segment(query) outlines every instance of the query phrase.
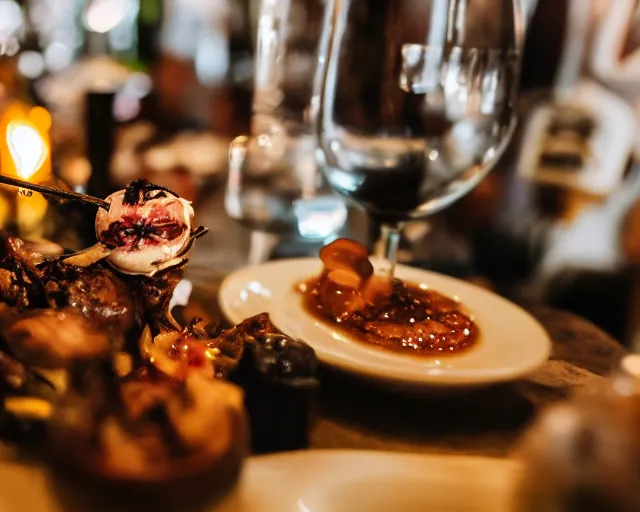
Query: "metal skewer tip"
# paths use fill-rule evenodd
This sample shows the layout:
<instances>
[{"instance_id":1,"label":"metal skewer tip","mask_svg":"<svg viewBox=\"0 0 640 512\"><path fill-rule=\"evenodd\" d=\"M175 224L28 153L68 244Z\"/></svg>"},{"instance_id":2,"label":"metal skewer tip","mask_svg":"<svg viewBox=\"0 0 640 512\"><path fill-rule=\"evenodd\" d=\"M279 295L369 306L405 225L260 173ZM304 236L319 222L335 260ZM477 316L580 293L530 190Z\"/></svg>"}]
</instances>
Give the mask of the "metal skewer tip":
<instances>
[{"instance_id":1,"label":"metal skewer tip","mask_svg":"<svg viewBox=\"0 0 640 512\"><path fill-rule=\"evenodd\" d=\"M87 195L75 192L67 191L61 189L40 184L36 184L7 176L0 175L0 184L12 186L19 188L18 193L23 196L30 197L34 191L44 195L54 197L65 200L80 202L93 205L108 211L110 207L110 203L102 199Z\"/></svg>"}]
</instances>

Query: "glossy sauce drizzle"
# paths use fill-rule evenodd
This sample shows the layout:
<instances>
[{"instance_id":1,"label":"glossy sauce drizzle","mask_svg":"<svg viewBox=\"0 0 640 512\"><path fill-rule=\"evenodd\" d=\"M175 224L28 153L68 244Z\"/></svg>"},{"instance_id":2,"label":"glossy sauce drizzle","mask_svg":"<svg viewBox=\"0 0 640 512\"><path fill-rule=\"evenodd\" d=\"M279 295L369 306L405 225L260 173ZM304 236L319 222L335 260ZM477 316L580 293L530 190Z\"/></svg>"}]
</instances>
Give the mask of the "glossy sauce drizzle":
<instances>
[{"instance_id":1,"label":"glossy sauce drizzle","mask_svg":"<svg viewBox=\"0 0 640 512\"><path fill-rule=\"evenodd\" d=\"M390 351L426 357L460 353L475 345L479 337L479 329L477 325L459 302L427 288L394 279L391 285L391 293L381 298L365 301L360 291L342 288L330 282L325 276L310 279L296 287L301 294L305 311L351 338Z\"/></svg>"}]
</instances>

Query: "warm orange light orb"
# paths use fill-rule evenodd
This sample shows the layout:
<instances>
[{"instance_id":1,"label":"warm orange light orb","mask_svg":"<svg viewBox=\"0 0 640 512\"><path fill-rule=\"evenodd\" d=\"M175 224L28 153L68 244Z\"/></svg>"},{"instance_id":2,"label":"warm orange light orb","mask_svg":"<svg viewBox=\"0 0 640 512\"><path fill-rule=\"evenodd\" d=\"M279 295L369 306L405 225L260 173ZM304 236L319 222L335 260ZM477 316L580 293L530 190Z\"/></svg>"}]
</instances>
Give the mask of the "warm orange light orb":
<instances>
[{"instance_id":1,"label":"warm orange light orb","mask_svg":"<svg viewBox=\"0 0 640 512\"><path fill-rule=\"evenodd\" d=\"M30 123L19 120L15 120L10 122L7 127L6 136L6 142L17 172L18 176L24 180L30 180L43 165L47 157L49 152L46 144L37 128Z\"/></svg>"}]
</instances>

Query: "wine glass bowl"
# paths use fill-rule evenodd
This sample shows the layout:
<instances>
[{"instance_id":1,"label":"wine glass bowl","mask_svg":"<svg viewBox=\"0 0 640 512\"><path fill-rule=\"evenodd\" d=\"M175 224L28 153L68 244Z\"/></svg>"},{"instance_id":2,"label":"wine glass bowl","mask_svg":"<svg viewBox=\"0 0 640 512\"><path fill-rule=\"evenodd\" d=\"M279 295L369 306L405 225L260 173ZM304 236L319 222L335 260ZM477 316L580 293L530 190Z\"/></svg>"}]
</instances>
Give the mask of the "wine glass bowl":
<instances>
[{"instance_id":1,"label":"wine glass bowl","mask_svg":"<svg viewBox=\"0 0 640 512\"><path fill-rule=\"evenodd\" d=\"M491 169L502 154L512 135L516 117L516 103L523 29L519 1L509 0L346 0L339 3L332 32L331 50L321 92L317 130L319 153L329 184L338 192L360 205L383 227L384 240L380 246L388 261L387 272L393 273L399 225L404 221L422 219L443 209L473 189Z\"/></svg>"}]
</instances>

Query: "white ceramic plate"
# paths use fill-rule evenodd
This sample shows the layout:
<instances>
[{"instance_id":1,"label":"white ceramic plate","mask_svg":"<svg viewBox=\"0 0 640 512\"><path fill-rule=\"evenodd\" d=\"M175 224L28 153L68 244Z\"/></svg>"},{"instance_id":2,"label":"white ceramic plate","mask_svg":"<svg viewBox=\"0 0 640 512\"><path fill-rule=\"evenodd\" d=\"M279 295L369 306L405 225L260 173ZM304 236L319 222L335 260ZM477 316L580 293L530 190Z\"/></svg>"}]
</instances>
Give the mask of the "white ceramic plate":
<instances>
[{"instance_id":1,"label":"white ceramic plate","mask_svg":"<svg viewBox=\"0 0 640 512\"><path fill-rule=\"evenodd\" d=\"M480 339L476 346L459 355L426 358L388 352L348 338L308 314L301 305L301 297L294 289L296 284L319 273L321 269L320 259L303 259L281 260L239 270L225 279L220 289L220 302L222 310L229 320L236 323L261 312L268 312L276 326L289 335L304 341L313 347L321 361L336 368L368 378L410 386L449 387L472 387L515 379L536 369L546 361L550 353L550 341L544 329L525 311L508 301L486 290L454 278L405 266L397 266L396 275L401 279L418 284L422 284L451 297L457 297L472 314L481 331Z\"/></svg>"},{"instance_id":2,"label":"white ceramic plate","mask_svg":"<svg viewBox=\"0 0 640 512\"><path fill-rule=\"evenodd\" d=\"M419 512L425 511L510 512L513 508L514 489L520 469L516 461L478 457L404 454L360 451L304 451L251 458L247 461L238 487L226 500L211 512ZM64 512L47 484L46 473L39 467L4 459L0 463L0 512Z\"/></svg>"},{"instance_id":3,"label":"white ceramic plate","mask_svg":"<svg viewBox=\"0 0 640 512\"><path fill-rule=\"evenodd\" d=\"M360 451L309 451L259 457L249 461L240 486L240 500L235 509L239 512L422 512L427 511L507 512L513 509L513 492L519 467L515 461L477 457L403 454Z\"/></svg>"}]
</instances>

